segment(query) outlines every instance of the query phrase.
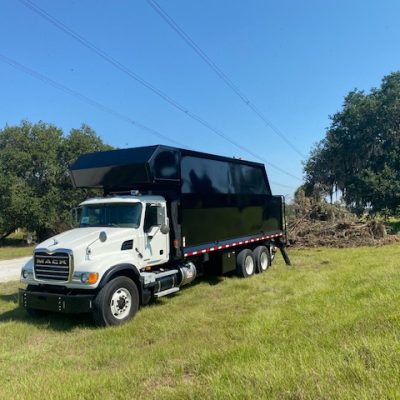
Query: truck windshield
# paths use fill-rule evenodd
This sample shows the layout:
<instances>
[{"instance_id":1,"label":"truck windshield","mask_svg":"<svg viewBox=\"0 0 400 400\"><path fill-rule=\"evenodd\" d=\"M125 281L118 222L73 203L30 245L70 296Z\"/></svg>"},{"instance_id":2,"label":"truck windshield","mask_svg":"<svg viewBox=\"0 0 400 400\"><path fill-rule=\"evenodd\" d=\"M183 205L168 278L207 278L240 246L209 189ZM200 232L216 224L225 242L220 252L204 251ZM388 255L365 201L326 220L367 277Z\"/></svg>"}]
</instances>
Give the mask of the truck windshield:
<instances>
[{"instance_id":1,"label":"truck windshield","mask_svg":"<svg viewBox=\"0 0 400 400\"><path fill-rule=\"evenodd\" d=\"M141 203L128 204L124 203L118 204L95 204L85 205L81 207L80 227L121 227L138 228L140 224L140 220L142 207Z\"/></svg>"}]
</instances>

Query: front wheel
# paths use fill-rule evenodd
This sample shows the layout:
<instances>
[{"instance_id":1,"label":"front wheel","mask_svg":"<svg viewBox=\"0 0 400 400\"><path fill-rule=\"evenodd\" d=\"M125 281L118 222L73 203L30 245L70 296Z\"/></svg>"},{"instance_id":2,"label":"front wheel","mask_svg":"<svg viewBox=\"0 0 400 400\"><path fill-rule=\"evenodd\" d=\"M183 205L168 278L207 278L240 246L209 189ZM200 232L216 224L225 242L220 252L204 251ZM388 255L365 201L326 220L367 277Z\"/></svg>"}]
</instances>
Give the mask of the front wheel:
<instances>
[{"instance_id":1,"label":"front wheel","mask_svg":"<svg viewBox=\"0 0 400 400\"><path fill-rule=\"evenodd\" d=\"M107 283L99 292L94 301L94 308L93 315L96 325L103 326L121 325L131 319L135 315L139 308L139 292L136 284L129 278L124 276L120 276Z\"/></svg>"}]
</instances>

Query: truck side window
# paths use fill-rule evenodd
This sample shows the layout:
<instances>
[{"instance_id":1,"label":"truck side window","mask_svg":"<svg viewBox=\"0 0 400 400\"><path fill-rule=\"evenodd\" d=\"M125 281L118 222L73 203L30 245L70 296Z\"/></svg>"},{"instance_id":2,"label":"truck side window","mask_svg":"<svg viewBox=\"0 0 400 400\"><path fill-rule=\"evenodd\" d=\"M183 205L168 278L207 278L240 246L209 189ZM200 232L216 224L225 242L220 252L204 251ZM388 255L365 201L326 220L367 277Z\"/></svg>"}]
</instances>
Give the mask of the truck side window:
<instances>
[{"instance_id":1,"label":"truck side window","mask_svg":"<svg viewBox=\"0 0 400 400\"><path fill-rule=\"evenodd\" d=\"M149 231L151 227L156 226L161 226L163 223L165 219L164 211L163 207L149 204L147 204L146 207L146 211L144 225L144 230L145 232Z\"/></svg>"}]
</instances>

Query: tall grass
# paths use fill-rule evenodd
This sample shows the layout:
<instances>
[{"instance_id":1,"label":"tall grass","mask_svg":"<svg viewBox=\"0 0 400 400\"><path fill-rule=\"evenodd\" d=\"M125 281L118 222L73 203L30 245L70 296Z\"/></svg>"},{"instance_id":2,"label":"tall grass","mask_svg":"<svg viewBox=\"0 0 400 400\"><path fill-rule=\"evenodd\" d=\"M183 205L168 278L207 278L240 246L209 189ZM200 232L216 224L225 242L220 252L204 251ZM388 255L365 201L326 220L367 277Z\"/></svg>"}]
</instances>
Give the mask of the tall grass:
<instances>
[{"instance_id":1,"label":"tall grass","mask_svg":"<svg viewBox=\"0 0 400 400\"><path fill-rule=\"evenodd\" d=\"M0 399L62 398L67 399L187 399L361 399L400 398L400 245L377 248L300 250L291 252L294 268L289 269L279 260L267 273L244 280L232 277L203 280L172 297L161 299L153 305L141 309L133 321L123 327L96 329L84 315L79 317L52 315L38 319L29 318L15 303L18 283L0 285Z\"/></svg>"}]
</instances>

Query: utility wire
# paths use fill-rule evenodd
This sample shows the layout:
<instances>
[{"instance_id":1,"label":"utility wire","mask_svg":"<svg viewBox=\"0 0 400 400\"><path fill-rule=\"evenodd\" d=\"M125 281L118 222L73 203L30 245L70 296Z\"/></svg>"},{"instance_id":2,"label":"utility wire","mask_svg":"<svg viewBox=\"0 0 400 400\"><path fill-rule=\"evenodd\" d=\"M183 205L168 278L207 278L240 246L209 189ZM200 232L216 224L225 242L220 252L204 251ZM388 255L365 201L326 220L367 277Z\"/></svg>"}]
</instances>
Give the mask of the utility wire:
<instances>
[{"instance_id":1,"label":"utility wire","mask_svg":"<svg viewBox=\"0 0 400 400\"><path fill-rule=\"evenodd\" d=\"M297 180L302 181L302 179L274 164L266 160L241 144L235 141L218 129L214 127L205 120L182 105L165 93L141 77L126 66L86 39L74 31L63 23L29 0L18 0L25 6L71 37L109 63L119 70L138 82L156 94L171 105L202 125L217 135L241 150L247 153L278 171L288 176Z\"/></svg>"},{"instance_id":2,"label":"utility wire","mask_svg":"<svg viewBox=\"0 0 400 400\"><path fill-rule=\"evenodd\" d=\"M284 188L290 189L294 191L295 191L297 190L298 189L291 186L284 184L279 183L274 181L270 181L271 184L278 185Z\"/></svg>"},{"instance_id":3,"label":"utility wire","mask_svg":"<svg viewBox=\"0 0 400 400\"><path fill-rule=\"evenodd\" d=\"M176 22L157 2L156 0L147 0L148 3L159 16L203 59L203 60L216 74L244 103L248 107L263 121L265 125L271 129L277 135L294 151L303 158L306 157L271 121L267 119L255 105L243 92L224 72L193 40Z\"/></svg>"},{"instance_id":4,"label":"utility wire","mask_svg":"<svg viewBox=\"0 0 400 400\"><path fill-rule=\"evenodd\" d=\"M35 78L60 90L88 104L97 109L110 114L135 126L150 133L151 134L159 138L172 143L176 145L186 147L182 144L152 128L150 128L115 110L96 101L76 91L37 72L23 65L12 59L0 54L0 61L9 65Z\"/></svg>"},{"instance_id":5,"label":"utility wire","mask_svg":"<svg viewBox=\"0 0 400 400\"><path fill-rule=\"evenodd\" d=\"M152 128L150 128L134 120L129 117L106 106L62 84L51 79L44 75L25 66L10 58L5 56L0 53L0 61L37 79L82 101L101 111L108 113L141 129L157 137L170 142L181 147L190 148L177 141L176 141ZM270 183L295 190L293 187L276 182L271 181Z\"/></svg>"}]
</instances>

